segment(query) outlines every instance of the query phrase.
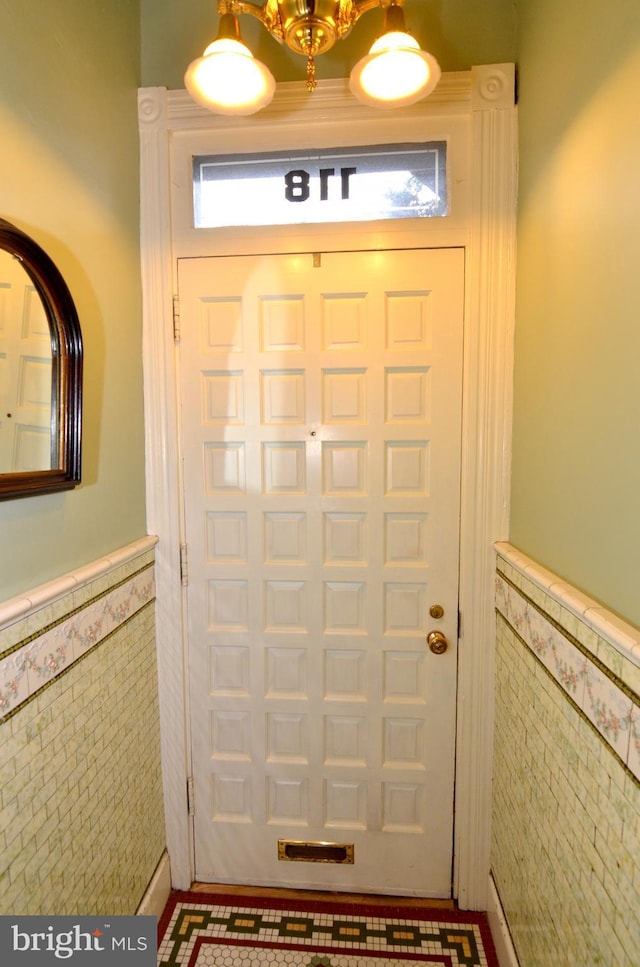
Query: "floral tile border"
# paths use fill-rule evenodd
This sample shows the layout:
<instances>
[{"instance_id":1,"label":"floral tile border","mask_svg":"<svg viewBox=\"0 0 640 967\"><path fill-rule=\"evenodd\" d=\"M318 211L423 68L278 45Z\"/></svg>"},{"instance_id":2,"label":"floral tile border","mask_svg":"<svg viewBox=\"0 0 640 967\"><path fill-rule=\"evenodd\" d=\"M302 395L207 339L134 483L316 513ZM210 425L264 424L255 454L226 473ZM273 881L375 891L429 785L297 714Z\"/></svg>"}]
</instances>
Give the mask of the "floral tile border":
<instances>
[{"instance_id":1,"label":"floral tile border","mask_svg":"<svg viewBox=\"0 0 640 967\"><path fill-rule=\"evenodd\" d=\"M636 705L633 706L631 720L631 733L629 755L628 765L631 771L636 778L640 777L640 708Z\"/></svg>"},{"instance_id":2,"label":"floral tile border","mask_svg":"<svg viewBox=\"0 0 640 967\"><path fill-rule=\"evenodd\" d=\"M502 559L500 554L496 579L496 609L540 661L557 683L593 725L605 742L616 754L636 779L640 779L640 702L634 690L605 666L599 657L601 650L596 639L591 642L595 648L592 658L581 639L580 630L574 622L568 621L571 630L565 630L559 622L563 615L563 610L553 607L553 600L541 599L529 582L528 576L515 564L515 572L508 576L501 571Z\"/></svg>"},{"instance_id":3,"label":"floral tile border","mask_svg":"<svg viewBox=\"0 0 640 967\"><path fill-rule=\"evenodd\" d=\"M77 592L82 589L82 576L93 590L93 596L74 609L72 596L67 599L66 614L48 625L44 619L40 624L40 631L31 631L39 616L30 608L22 626L23 638L11 646L0 659L0 723L155 598L155 579L153 562L149 560L148 546L140 547L144 541L130 547L131 555L117 555L77 572L77 580L56 582L56 588ZM50 602L43 594L43 617ZM100 575L100 584L94 584L96 575ZM118 567L113 567L114 557Z\"/></svg>"},{"instance_id":4,"label":"floral tile border","mask_svg":"<svg viewBox=\"0 0 640 967\"><path fill-rule=\"evenodd\" d=\"M507 542L497 542L494 546L499 557L501 569L519 589L526 585L529 597L592 652L616 675L624 680L631 688L640 694L640 630L605 608L599 603L538 564Z\"/></svg>"}]
</instances>

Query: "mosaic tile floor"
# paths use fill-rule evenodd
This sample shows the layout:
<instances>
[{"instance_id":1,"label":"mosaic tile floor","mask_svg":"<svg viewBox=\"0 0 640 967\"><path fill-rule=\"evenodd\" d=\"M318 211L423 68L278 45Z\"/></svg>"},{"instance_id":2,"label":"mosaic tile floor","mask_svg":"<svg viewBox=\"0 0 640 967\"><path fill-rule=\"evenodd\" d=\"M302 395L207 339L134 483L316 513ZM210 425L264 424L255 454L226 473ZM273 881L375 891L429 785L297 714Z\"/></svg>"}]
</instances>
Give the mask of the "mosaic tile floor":
<instances>
[{"instance_id":1,"label":"mosaic tile floor","mask_svg":"<svg viewBox=\"0 0 640 967\"><path fill-rule=\"evenodd\" d=\"M174 893L159 924L158 966L163 967L252 967L256 965L289 965L293 967L364 967L364 960L371 960L371 967L408 967L426 963L450 967L498 967L486 917L480 914L415 907L404 909L391 898L388 908L360 903L346 907L325 901L269 900L254 898L194 893Z\"/></svg>"}]
</instances>

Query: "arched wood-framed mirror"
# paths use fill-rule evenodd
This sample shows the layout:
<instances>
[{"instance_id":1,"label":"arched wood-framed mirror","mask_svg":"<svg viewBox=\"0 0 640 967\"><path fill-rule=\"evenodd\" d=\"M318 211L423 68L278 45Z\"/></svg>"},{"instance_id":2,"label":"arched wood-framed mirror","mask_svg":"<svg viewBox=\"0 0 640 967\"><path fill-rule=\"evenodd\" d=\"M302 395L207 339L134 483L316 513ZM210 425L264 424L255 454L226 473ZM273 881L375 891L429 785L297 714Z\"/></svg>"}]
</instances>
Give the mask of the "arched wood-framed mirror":
<instances>
[{"instance_id":1,"label":"arched wood-framed mirror","mask_svg":"<svg viewBox=\"0 0 640 967\"><path fill-rule=\"evenodd\" d=\"M71 294L61 274L47 253L30 237L7 221L0 219L0 499L14 498L71 489L81 480L82 365L83 353L80 324Z\"/></svg>"}]
</instances>

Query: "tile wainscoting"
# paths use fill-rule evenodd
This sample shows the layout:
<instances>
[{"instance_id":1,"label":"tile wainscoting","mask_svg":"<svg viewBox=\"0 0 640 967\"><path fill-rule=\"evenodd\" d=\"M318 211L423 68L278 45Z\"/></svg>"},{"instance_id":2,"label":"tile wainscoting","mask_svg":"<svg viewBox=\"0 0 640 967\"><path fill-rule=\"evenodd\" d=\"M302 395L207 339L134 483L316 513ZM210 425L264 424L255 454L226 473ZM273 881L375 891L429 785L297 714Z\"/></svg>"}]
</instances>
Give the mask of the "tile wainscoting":
<instances>
[{"instance_id":1,"label":"tile wainscoting","mask_svg":"<svg viewBox=\"0 0 640 967\"><path fill-rule=\"evenodd\" d=\"M636 963L640 940L638 901L640 886L640 632L505 543L496 544L497 663L492 872L521 967L546 967L550 964L631 967Z\"/></svg>"},{"instance_id":2,"label":"tile wainscoting","mask_svg":"<svg viewBox=\"0 0 640 967\"><path fill-rule=\"evenodd\" d=\"M154 610L154 539L148 537L61 578L0 605L0 908L4 914L134 914L165 848L161 777Z\"/></svg>"}]
</instances>

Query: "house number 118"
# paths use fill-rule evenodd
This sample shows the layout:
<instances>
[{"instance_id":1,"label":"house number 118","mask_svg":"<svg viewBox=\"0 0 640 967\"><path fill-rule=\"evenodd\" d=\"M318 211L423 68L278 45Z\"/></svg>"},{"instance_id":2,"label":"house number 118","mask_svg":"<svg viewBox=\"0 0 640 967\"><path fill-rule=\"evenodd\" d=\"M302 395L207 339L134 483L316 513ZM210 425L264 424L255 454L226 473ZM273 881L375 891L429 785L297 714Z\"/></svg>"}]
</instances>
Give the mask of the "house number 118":
<instances>
[{"instance_id":1,"label":"house number 118","mask_svg":"<svg viewBox=\"0 0 640 967\"><path fill-rule=\"evenodd\" d=\"M285 197L288 202L305 202L311 197L311 174L303 169L297 169L289 172L284 176L285 186ZM319 169L320 193L320 201L328 201L330 179L336 177L336 170L332 168ZM356 167L345 167L340 169L339 174L341 182L341 200L349 200L350 177L358 172Z\"/></svg>"}]
</instances>

